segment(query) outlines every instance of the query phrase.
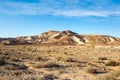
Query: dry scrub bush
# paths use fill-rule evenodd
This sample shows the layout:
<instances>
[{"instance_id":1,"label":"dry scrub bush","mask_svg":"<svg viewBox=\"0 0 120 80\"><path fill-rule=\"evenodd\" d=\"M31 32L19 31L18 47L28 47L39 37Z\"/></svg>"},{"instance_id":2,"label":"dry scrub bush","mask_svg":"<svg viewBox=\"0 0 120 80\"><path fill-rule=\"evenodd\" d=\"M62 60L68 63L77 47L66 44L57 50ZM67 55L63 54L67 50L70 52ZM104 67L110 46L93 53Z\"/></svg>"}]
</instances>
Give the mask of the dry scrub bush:
<instances>
[{"instance_id":1,"label":"dry scrub bush","mask_svg":"<svg viewBox=\"0 0 120 80\"><path fill-rule=\"evenodd\" d=\"M39 61L43 59L42 56L36 56L32 59L35 61Z\"/></svg>"},{"instance_id":2,"label":"dry scrub bush","mask_svg":"<svg viewBox=\"0 0 120 80\"><path fill-rule=\"evenodd\" d=\"M44 76L41 80L54 80L58 78L54 75L52 74L48 74Z\"/></svg>"},{"instance_id":3,"label":"dry scrub bush","mask_svg":"<svg viewBox=\"0 0 120 80\"><path fill-rule=\"evenodd\" d=\"M22 64L21 65L17 64L10 64L9 62L9 64L5 66L4 65L5 69L10 70L26 70L27 68L28 67Z\"/></svg>"},{"instance_id":4,"label":"dry scrub bush","mask_svg":"<svg viewBox=\"0 0 120 80\"><path fill-rule=\"evenodd\" d=\"M105 57L99 57L98 60L107 60L107 58Z\"/></svg>"},{"instance_id":5,"label":"dry scrub bush","mask_svg":"<svg viewBox=\"0 0 120 80\"><path fill-rule=\"evenodd\" d=\"M32 67L39 68L58 68L63 67L63 66L57 63L53 62L48 62L46 63L37 63Z\"/></svg>"},{"instance_id":6,"label":"dry scrub bush","mask_svg":"<svg viewBox=\"0 0 120 80\"><path fill-rule=\"evenodd\" d=\"M120 64L120 62L114 61L110 61L104 65L109 66L119 66Z\"/></svg>"},{"instance_id":7,"label":"dry scrub bush","mask_svg":"<svg viewBox=\"0 0 120 80\"><path fill-rule=\"evenodd\" d=\"M63 60L66 62L80 62L74 58L70 57L68 57Z\"/></svg>"},{"instance_id":8,"label":"dry scrub bush","mask_svg":"<svg viewBox=\"0 0 120 80\"><path fill-rule=\"evenodd\" d=\"M104 69L102 69L95 67L91 67L87 69L86 72L93 74L103 73L106 72Z\"/></svg>"},{"instance_id":9,"label":"dry scrub bush","mask_svg":"<svg viewBox=\"0 0 120 80\"><path fill-rule=\"evenodd\" d=\"M6 61L5 58L1 56L0 59L0 66L4 65L5 63L6 65Z\"/></svg>"},{"instance_id":10,"label":"dry scrub bush","mask_svg":"<svg viewBox=\"0 0 120 80\"><path fill-rule=\"evenodd\" d=\"M85 71L92 74L94 74L98 73L98 72L96 68L91 68L93 67L89 68Z\"/></svg>"}]
</instances>

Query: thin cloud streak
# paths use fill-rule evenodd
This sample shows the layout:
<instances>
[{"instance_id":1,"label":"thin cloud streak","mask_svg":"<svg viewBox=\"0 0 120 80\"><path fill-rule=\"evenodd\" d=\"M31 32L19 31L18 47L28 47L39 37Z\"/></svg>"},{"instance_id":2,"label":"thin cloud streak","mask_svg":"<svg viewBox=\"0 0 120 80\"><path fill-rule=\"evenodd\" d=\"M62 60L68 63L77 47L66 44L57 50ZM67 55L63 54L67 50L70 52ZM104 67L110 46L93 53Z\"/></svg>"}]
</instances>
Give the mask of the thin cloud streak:
<instances>
[{"instance_id":1,"label":"thin cloud streak","mask_svg":"<svg viewBox=\"0 0 120 80\"><path fill-rule=\"evenodd\" d=\"M77 17L88 16L94 16L103 17L107 17L115 15L120 15L120 11L115 11L117 12L113 11L115 12L111 11L97 11L83 10L72 10L68 11L57 11L53 14L58 15L69 16L69 17L73 16Z\"/></svg>"},{"instance_id":2,"label":"thin cloud streak","mask_svg":"<svg viewBox=\"0 0 120 80\"><path fill-rule=\"evenodd\" d=\"M93 16L100 17L118 16L120 16L120 10L102 10L102 9L100 10L95 7L94 9L85 8L79 7L75 5L72 6L71 4L71 8L69 4L65 4L67 5L64 7L60 7L62 6L62 2L57 2L54 0L49 0L52 2L47 1L49 2L44 2L44 4L42 3L29 3L23 2L25 3L21 2L1 2L0 5L0 13L2 13L12 15L22 15L20 14L25 15L49 15L60 16L75 17ZM74 2L70 2L73 3L78 4L76 3L80 2L77 0L76 2L72 1ZM66 2L68 1L70 3L69 1L71 0L65 0ZM54 3L54 5L50 5L52 4Z\"/></svg>"}]
</instances>

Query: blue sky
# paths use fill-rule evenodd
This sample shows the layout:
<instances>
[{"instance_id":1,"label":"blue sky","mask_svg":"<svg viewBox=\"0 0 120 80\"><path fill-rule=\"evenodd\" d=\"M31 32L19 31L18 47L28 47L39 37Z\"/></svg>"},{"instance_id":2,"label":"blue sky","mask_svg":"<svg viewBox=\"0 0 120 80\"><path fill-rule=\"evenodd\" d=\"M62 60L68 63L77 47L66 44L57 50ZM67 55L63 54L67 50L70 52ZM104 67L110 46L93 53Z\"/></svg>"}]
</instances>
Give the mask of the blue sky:
<instances>
[{"instance_id":1,"label":"blue sky","mask_svg":"<svg viewBox=\"0 0 120 80\"><path fill-rule=\"evenodd\" d=\"M61 30L59 31L66 30L71 30L80 34L96 34L109 35L117 37L120 37L120 0L0 0L0 37L12 37L21 36L26 35L24 36L36 35L48 30Z\"/></svg>"}]
</instances>

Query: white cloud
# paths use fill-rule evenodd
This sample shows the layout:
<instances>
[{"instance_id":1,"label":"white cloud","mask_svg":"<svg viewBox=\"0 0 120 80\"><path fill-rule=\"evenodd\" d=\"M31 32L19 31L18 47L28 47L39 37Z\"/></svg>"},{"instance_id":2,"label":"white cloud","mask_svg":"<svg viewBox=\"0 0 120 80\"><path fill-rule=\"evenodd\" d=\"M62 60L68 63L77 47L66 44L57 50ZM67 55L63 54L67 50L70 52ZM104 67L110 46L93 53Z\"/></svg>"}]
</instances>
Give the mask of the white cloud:
<instances>
[{"instance_id":1,"label":"white cloud","mask_svg":"<svg viewBox=\"0 0 120 80\"><path fill-rule=\"evenodd\" d=\"M103 17L107 17L115 15L120 15L120 11L113 11L115 12L111 11L96 11L82 10L75 10L63 11L65 10L61 11L57 11L57 9L54 13L53 11L53 15L59 15L71 17L75 16L76 17L89 16L94 16Z\"/></svg>"},{"instance_id":2,"label":"white cloud","mask_svg":"<svg viewBox=\"0 0 120 80\"><path fill-rule=\"evenodd\" d=\"M104 5L102 8L95 7L97 6L92 6L93 7L89 8L90 7L88 4L87 6L89 7L84 7L86 6L84 0L58 0L60 1L52 0L47 1L45 0L41 0L41 2L37 3L29 3L23 2L25 3L21 2L1 2L0 5L0 13L3 13L15 15L21 15L19 14L26 15L58 15L71 17L76 16L74 17L90 16L106 17L112 16L116 16L120 15L120 11L119 8L120 6L118 6L115 10L110 8L111 9L104 9ZM85 0L88 2L90 2L90 0ZM108 0L106 0L106 5L108 2ZM104 0L100 0L98 1L102 1ZM94 1L96 0L92 0Z\"/></svg>"}]
</instances>

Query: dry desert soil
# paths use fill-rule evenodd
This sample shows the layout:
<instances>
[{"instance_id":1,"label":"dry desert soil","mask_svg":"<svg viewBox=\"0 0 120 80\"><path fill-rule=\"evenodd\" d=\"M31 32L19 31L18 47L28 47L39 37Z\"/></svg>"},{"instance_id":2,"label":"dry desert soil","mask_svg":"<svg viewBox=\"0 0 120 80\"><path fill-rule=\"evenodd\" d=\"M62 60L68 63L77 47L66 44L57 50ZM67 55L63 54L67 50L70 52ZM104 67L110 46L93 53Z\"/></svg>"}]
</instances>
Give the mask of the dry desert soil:
<instances>
[{"instance_id":1,"label":"dry desert soil","mask_svg":"<svg viewBox=\"0 0 120 80\"><path fill-rule=\"evenodd\" d=\"M120 80L120 46L99 46L85 45L81 46L79 45L59 46L52 46L48 45L44 46L38 45L0 45L0 80Z\"/></svg>"}]
</instances>

